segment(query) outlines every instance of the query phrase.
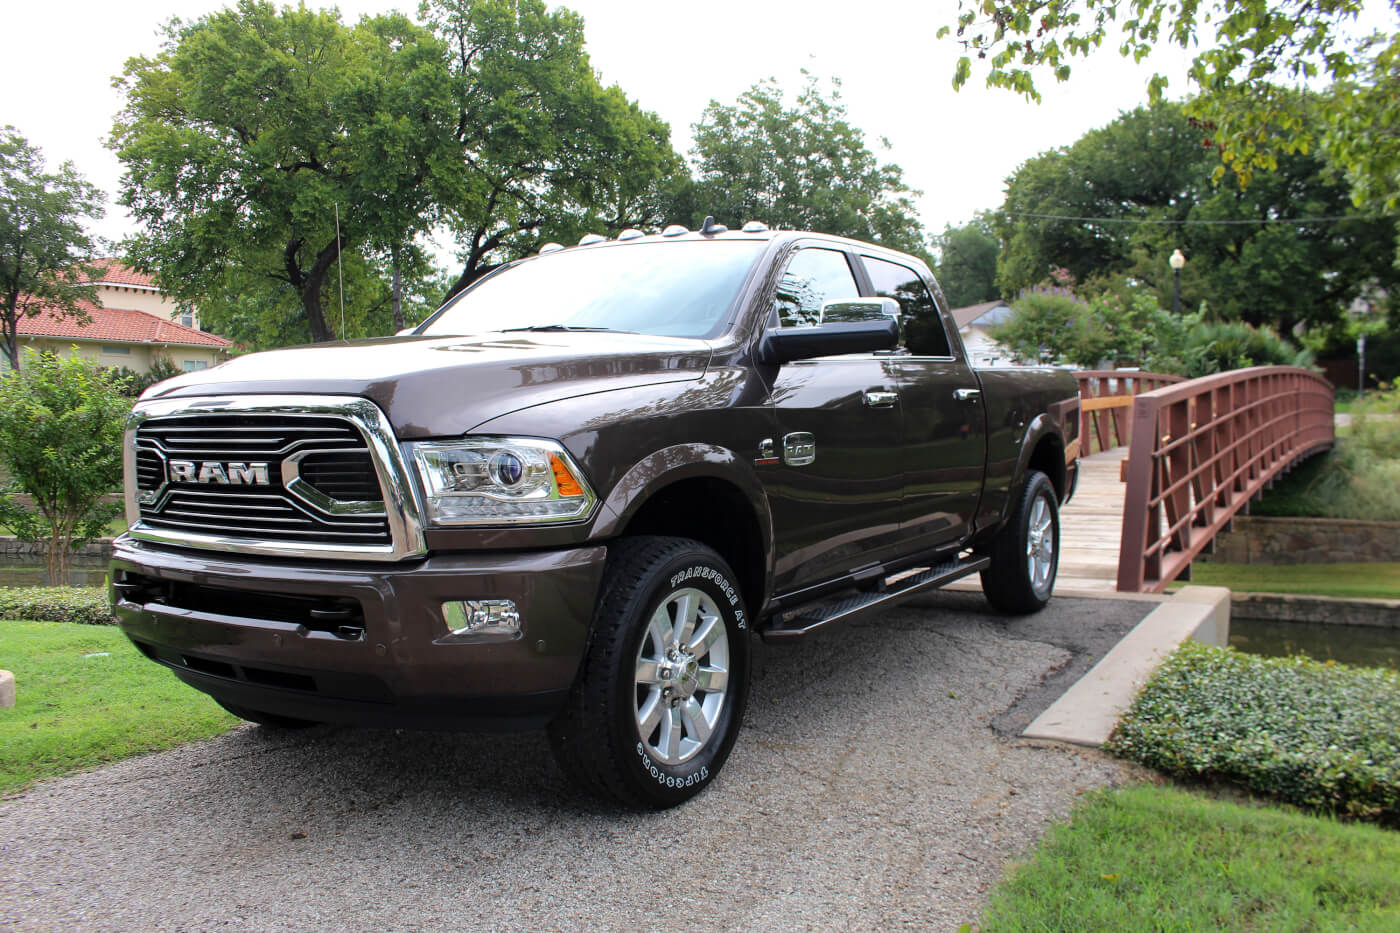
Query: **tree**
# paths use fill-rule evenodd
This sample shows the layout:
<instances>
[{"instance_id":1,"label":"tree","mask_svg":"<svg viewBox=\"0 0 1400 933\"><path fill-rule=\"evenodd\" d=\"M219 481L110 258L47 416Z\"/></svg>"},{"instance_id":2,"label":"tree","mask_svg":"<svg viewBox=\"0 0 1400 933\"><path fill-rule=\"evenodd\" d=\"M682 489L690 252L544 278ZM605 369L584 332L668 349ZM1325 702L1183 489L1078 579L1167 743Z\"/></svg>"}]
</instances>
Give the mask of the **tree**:
<instances>
[{"instance_id":1,"label":"tree","mask_svg":"<svg viewBox=\"0 0 1400 933\"><path fill-rule=\"evenodd\" d=\"M1070 145L1026 161L1008 181L1006 200L993 221L1005 245L996 277L1004 295L1042 282L1053 268L1065 267L1080 282L1098 282L1089 292L1101 289L1107 279L1124 278L1153 288L1164 307L1172 304L1174 281L1166 259L1179 247L1188 260L1181 277L1183 306L1194 309L1207 302L1213 316L1291 332L1296 325L1327 326L1363 292L1400 288L1400 272L1392 263L1396 220L1364 214L1351 205L1348 189L1319 154L1283 156L1276 172L1258 176L1246 189L1234 177L1211 183L1213 155L1194 142L1195 130L1179 104L1164 103L1130 112Z\"/></svg>"},{"instance_id":2,"label":"tree","mask_svg":"<svg viewBox=\"0 0 1400 933\"><path fill-rule=\"evenodd\" d=\"M992 229L990 220L984 215L980 215L970 223L961 227L946 226L944 233L934 238L933 244L939 259L934 271L950 305L955 308L964 307L999 298L1000 293L996 285L996 274L1000 243Z\"/></svg>"},{"instance_id":3,"label":"tree","mask_svg":"<svg viewBox=\"0 0 1400 933\"><path fill-rule=\"evenodd\" d=\"M335 336L325 313L325 292L342 252L397 249L431 224L443 189L457 183L459 156L444 48L430 34L398 14L368 18L352 28L341 24L338 12L275 7L255 0L240 0L238 7L167 27L167 45L157 57L130 59L120 83L127 96L110 141L126 168L123 202L146 229L129 244L133 261L154 272L164 290L178 300L194 302L227 289L232 281L273 282L296 297L313 341Z\"/></svg>"},{"instance_id":4,"label":"tree","mask_svg":"<svg viewBox=\"0 0 1400 933\"><path fill-rule=\"evenodd\" d=\"M661 223L668 193L684 179L684 164L670 144L669 125L628 99L619 88L601 86L584 51L583 20L567 9L548 10L543 0L431 0L422 7L430 27L446 49L454 111L452 118L462 171L442 202L446 222L459 239L461 268L448 293L455 293L502 261L533 252L549 238L569 243L585 232L614 232Z\"/></svg>"},{"instance_id":5,"label":"tree","mask_svg":"<svg viewBox=\"0 0 1400 933\"><path fill-rule=\"evenodd\" d=\"M823 95L816 78L809 74L793 105L786 106L783 93L772 79L755 84L730 106L712 100L694 129L696 159L700 174L695 196L699 206L695 223L706 213L734 225L759 219L774 227L815 231L873 241L910 252L925 254L924 232L912 200L919 193L906 188L900 166L881 162L866 144L863 132L849 123L837 81L832 81L828 97Z\"/></svg>"},{"instance_id":6,"label":"tree","mask_svg":"<svg viewBox=\"0 0 1400 933\"><path fill-rule=\"evenodd\" d=\"M266 333L307 333L318 342L338 335L339 307L330 297L341 263L387 282L421 264L419 235L443 224L462 240L462 268L449 291L460 289L495 264L536 249L546 237L656 223L667 178L682 170L665 123L597 80L584 53L581 20L569 11L548 11L541 0L431 0L423 5L426 27L394 13L346 26L336 13L241 0L236 8L170 26L160 55L130 60L121 83L127 98L110 140L126 167L125 203L145 228L128 250L176 299L202 302L251 291L250 304L270 317L253 329ZM288 296L294 296L302 324L287 320ZM347 322L370 310L347 308Z\"/></svg>"},{"instance_id":7,"label":"tree","mask_svg":"<svg viewBox=\"0 0 1400 933\"><path fill-rule=\"evenodd\" d=\"M330 327L347 340L392 334L407 324L417 324L438 306L448 286L442 273L416 245L399 252L402 326L393 317L392 267L386 277L387 258L366 256L363 251L346 251L337 266L332 268L324 291L325 311ZM308 342L311 336L306 317L296 295L278 283L240 269L231 269L216 282L215 289L200 300L201 326L228 338L241 349L255 351ZM343 325L340 309L344 302Z\"/></svg>"},{"instance_id":8,"label":"tree","mask_svg":"<svg viewBox=\"0 0 1400 933\"><path fill-rule=\"evenodd\" d=\"M24 541L48 541L47 570L52 584L67 583L71 550L104 533L106 524L121 511L120 503L103 502L105 495L122 486L122 432L131 407L117 374L77 356L59 358L50 353L40 353L23 370L0 377L0 462L13 480L0 503L0 519ZM33 504L24 506L15 493L27 494Z\"/></svg>"},{"instance_id":9,"label":"tree","mask_svg":"<svg viewBox=\"0 0 1400 933\"><path fill-rule=\"evenodd\" d=\"M1140 62L1160 41L1199 50L1190 66L1189 79L1199 93L1188 105L1188 113L1202 122L1206 141L1222 155L1215 176L1231 171L1246 186L1257 170L1274 170L1283 155L1328 149L1351 180L1356 201L1396 207L1400 198L1400 96L1394 93L1400 73L1400 31L1356 39L1354 26L1364 0L1312 3L1307 0L1213 0L1179 3L1174 0L1000 0L960 0L957 24L940 29L940 38L954 29L968 53L957 62L953 82L959 88L971 77L974 57L986 66L986 85L1010 89L1039 101L1035 71L1046 70L1061 82L1070 78L1072 58L1089 55L1109 41L1122 55ZM1158 73L1147 82L1151 103L1160 101L1168 80ZM1294 93L1323 77L1332 85L1324 94Z\"/></svg>"},{"instance_id":10,"label":"tree","mask_svg":"<svg viewBox=\"0 0 1400 933\"><path fill-rule=\"evenodd\" d=\"M88 283L96 271L89 266L95 242L84 230L84 221L102 217L104 197L99 190L81 177L70 162L64 162L54 174L45 172L41 151L27 142L11 125L0 128L0 347L12 370L21 368L17 334L19 318L45 310L84 319L81 301L95 299L95 287Z\"/></svg>"}]
</instances>

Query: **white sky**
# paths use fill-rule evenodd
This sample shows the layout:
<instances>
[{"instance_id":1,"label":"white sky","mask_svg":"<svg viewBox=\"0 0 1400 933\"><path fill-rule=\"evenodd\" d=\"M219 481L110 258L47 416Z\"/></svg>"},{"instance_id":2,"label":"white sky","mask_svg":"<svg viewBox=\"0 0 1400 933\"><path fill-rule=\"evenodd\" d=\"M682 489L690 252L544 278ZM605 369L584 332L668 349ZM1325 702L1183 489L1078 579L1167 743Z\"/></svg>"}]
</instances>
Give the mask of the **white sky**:
<instances>
[{"instance_id":1,"label":"white sky","mask_svg":"<svg viewBox=\"0 0 1400 933\"><path fill-rule=\"evenodd\" d=\"M1185 93L1185 55L1174 48L1135 66L1108 49L1075 64L1073 78L1066 84L1045 83L1043 104L1029 104L1007 91L984 89L978 75L958 94L950 88L959 45L934 38L938 27L956 17L956 0L865 0L856 4L814 0L707 0L703 3L619 0L565 0L585 18L588 51L602 77L669 122L677 150L688 154L691 128L711 98L727 104L760 79L774 76L786 90L800 87L800 68L841 79L850 121L864 130L872 147L882 135L892 146L880 156L903 167L909 185L924 192L917 205L931 234L1002 204L1004 180L1020 163L1042 151L1068 143L1146 100L1146 79L1158 69L1171 77L1170 96ZM129 56L157 51L159 25L173 15L188 19L225 5L219 0L23 0L10 0L5 10L6 53L0 57L0 87L6 88L0 118L43 149L50 168L67 159L109 195L108 217L95 226L98 234L116 239L134 227L114 201L120 184L121 166L102 143L122 100L110 84ZM392 8L416 9L416 0L344 0L339 5L346 20Z\"/></svg>"}]
</instances>

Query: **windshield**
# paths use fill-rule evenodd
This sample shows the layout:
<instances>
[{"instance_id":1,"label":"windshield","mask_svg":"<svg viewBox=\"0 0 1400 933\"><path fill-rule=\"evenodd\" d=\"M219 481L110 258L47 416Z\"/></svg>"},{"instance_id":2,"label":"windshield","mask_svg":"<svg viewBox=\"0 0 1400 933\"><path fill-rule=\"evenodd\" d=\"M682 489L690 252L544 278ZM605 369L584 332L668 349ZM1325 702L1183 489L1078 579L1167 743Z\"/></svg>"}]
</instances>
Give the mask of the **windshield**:
<instances>
[{"instance_id":1,"label":"windshield","mask_svg":"<svg viewBox=\"0 0 1400 933\"><path fill-rule=\"evenodd\" d=\"M432 335L459 335L520 329L563 329L623 331L652 335L698 338L712 336L723 323L751 266L767 244L761 240L638 243L606 248L563 251L530 259L491 275L455 298L421 333Z\"/></svg>"}]
</instances>

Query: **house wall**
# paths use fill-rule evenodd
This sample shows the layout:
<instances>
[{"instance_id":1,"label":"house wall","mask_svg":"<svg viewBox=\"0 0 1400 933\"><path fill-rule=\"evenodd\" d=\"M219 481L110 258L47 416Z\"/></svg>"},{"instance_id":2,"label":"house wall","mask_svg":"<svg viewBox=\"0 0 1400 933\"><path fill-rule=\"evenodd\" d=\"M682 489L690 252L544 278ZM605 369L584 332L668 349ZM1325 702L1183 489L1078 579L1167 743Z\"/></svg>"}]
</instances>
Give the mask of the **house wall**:
<instances>
[{"instance_id":1,"label":"house wall","mask_svg":"<svg viewBox=\"0 0 1400 933\"><path fill-rule=\"evenodd\" d=\"M184 347L176 345L157 345L122 343L108 343L70 338L27 337L22 334L19 339L25 350L37 352L47 350L61 356L75 355L95 360L104 366L125 367L139 373L148 372L156 354L164 353L177 367L188 370L211 367L222 361L223 355L211 347ZM130 352L119 352L123 347Z\"/></svg>"},{"instance_id":2,"label":"house wall","mask_svg":"<svg viewBox=\"0 0 1400 933\"><path fill-rule=\"evenodd\" d=\"M175 302L159 292L148 289L104 284L98 286L97 291L101 303L104 307L125 310L136 310L148 313L166 320L182 323L181 310ZM191 322L189 326L199 328L198 312L191 311Z\"/></svg>"}]
</instances>

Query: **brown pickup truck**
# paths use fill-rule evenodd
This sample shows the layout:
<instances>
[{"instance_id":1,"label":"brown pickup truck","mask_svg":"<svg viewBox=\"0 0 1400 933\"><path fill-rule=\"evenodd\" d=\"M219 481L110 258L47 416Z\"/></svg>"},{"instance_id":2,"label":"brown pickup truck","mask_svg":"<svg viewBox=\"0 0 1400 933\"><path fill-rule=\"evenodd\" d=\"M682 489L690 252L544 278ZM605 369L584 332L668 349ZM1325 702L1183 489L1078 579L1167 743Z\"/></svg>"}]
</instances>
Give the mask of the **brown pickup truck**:
<instances>
[{"instance_id":1,"label":"brown pickup truck","mask_svg":"<svg viewBox=\"0 0 1400 933\"><path fill-rule=\"evenodd\" d=\"M119 623L140 651L239 716L275 728L325 722L434 729L547 727L559 765L587 789L634 807L670 807L693 796L719 773L741 727L755 642L785 643L905 596L978 572L989 601L1009 613L1036 611L1050 598L1058 559L1059 507L1076 478L1073 378L1060 371L972 369L934 278L917 258L859 242L750 224L735 232L708 221L703 229L592 238L493 270L405 336L253 354L154 386L138 403L124 440L128 532L116 541L110 582Z\"/></svg>"}]
</instances>

